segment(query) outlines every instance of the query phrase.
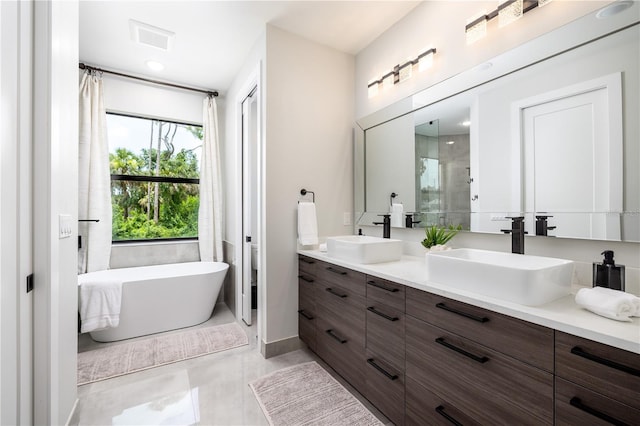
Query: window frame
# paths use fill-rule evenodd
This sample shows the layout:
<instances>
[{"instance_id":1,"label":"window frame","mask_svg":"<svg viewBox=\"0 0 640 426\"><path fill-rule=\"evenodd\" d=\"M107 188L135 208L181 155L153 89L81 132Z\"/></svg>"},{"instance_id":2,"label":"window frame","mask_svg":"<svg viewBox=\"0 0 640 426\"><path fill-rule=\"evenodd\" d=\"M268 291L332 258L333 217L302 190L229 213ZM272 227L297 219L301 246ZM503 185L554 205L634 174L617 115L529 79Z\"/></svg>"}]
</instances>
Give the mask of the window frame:
<instances>
[{"instance_id":1,"label":"window frame","mask_svg":"<svg viewBox=\"0 0 640 426\"><path fill-rule=\"evenodd\" d=\"M110 182L119 181L162 183L175 183L196 184L199 186L200 178L188 178L160 176L110 174ZM174 242L180 242L199 241L198 235L194 237L180 237L158 238L119 240L112 240L110 244L115 245L137 243L151 243ZM194 126L203 127L203 124L182 122L174 120L140 115L109 111L105 114L139 119L160 121L185 126Z\"/></svg>"}]
</instances>

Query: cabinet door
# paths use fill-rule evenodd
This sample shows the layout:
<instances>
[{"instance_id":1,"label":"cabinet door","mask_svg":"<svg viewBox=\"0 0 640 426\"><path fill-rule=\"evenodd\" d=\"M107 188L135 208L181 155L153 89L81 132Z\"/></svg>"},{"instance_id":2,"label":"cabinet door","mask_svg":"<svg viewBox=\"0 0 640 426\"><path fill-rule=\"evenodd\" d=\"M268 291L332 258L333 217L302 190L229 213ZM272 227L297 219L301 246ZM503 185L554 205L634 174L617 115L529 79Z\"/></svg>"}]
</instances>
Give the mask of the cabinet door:
<instances>
[{"instance_id":1,"label":"cabinet door","mask_svg":"<svg viewBox=\"0 0 640 426\"><path fill-rule=\"evenodd\" d=\"M316 352L316 319L317 313L315 299L315 278L306 274L300 274L299 279L299 287L298 320L299 338L308 345L312 351Z\"/></svg>"},{"instance_id":2,"label":"cabinet door","mask_svg":"<svg viewBox=\"0 0 640 426\"><path fill-rule=\"evenodd\" d=\"M556 377L555 405L556 409L556 425L604 425L636 425L640 423L640 411L631 407L575 384Z\"/></svg>"},{"instance_id":3,"label":"cabinet door","mask_svg":"<svg viewBox=\"0 0 640 426\"><path fill-rule=\"evenodd\" d=\"M479 426L479 423L460 410L448 401L433 393L413 379L406 377L406 409L405 426L450 426L454 425Z\"/></svg>"},{"instance_id":4,"label":"cabinet door","mask_svg":"<svg viewBox=\"0 0 640 426\"><path fill-rule=\"evenodd\" d=\"M484 309L412 288L407 288L406 307L407 314L474 341L547 371L553 372L554 354L554 330Z\"/></svg>"},{"instance_id":5,"label":"cabinet door","mask_svg":"<svg viewBox=\"0 0 640 426\"><path fill-rule=\"evenodd\" d=\"M640 355L560 332L556 332L556 375L590 389L640 410Z\"/></svg>"},{"instance_id":6,"label":"cabinet door","mask_svg":"<svg viewBox=\"0 0 640 426\"><path fill-rule=\"evenodd\" d=\"M553 423L553 375L536 368L474 342L408 316L406 320L406 375L452 403L471 417L482 423L489 424L539 425Z\"/></svg>"},{"instance_id":7,"label":"cabinet door","mask_svg":"<svg viewBox=\"0 0 640 426\"><path fill-rule=\"evenodd\" d=\"M366 324L366 345L367 349L391 362L398 369L404 371L405 357L405 317L404 313L391 308L383 304L376 303L367 299Z\"/></svg>"}]
</instances>

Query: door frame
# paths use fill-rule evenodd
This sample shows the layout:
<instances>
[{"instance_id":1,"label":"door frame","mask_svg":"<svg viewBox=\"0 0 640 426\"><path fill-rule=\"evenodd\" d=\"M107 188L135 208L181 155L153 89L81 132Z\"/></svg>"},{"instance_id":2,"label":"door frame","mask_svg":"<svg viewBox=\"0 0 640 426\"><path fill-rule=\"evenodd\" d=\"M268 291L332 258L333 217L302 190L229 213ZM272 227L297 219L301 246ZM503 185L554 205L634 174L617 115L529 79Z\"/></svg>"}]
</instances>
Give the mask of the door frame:
<instances>
[{"instance_id":1,"label":"door frame","mask_svg":"<svg viewBox=\"0 0 640 426\"><path fill-rule=\"evenodd\" d=\"M263 329L265 322L265 310L266 304L264 287L266 283L266 266L264 250L264 210L263 195L265 190L264 181L264 142L262 80L262 62L258 61L257 65L247 78L234 102L233 109L235 116L236 130L236 193L235 208L237 220L235 226L236 243L234 248L235 280L235 315L237 320L242 320L242 281L243 277L242 269L245 259L243 250L245 245L243 231L243 195L242 191L243 187L242 122L242 104L244 99L255 89L257 108L257 147L255 155L257 156L257 168L256 172L258 181L256 198L258 206L257 230L252 233L257 236L257 240L260 266L257 279L260 284L258 288L257 318L256 325L258 342L262 342ZM250 262L250 256L246 261ZM256 350L260 350L259 344Z\"/></svg>"}]
</instances>

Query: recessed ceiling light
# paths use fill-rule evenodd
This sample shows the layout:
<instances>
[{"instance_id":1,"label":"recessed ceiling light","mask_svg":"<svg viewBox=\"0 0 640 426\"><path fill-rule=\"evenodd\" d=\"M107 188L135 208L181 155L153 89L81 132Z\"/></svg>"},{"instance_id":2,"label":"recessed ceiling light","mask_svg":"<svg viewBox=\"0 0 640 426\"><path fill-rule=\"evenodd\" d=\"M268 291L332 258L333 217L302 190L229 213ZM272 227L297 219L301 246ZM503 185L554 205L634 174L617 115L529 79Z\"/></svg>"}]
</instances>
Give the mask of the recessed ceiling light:
<instances>
[{"instance_id":1,"label":"recessed ceiling light","mask_svg":"<svg viewBox=\"0 0 640 426\"><path fill-rule=\"evenodd\" d=\"M468 121L463 121L461 124L461 125L466 127L470 126L471 122L467 120Z\"/></svg>"},{"instance_id":2,"label":"recessed ceiling light","mask_svg":"<svg viewBox=\"0 0 640 426\"><path fill-rule=\"evenodd\" d=\"M599 11L596 15L596 19L605 19L617 14L627 9L633 5L633 0L619 0L608 5Z\"/></svg>"},{"instance_id":3,"label":"recessed ceiling light","mask_svg":"<svg viewBox=\"0 0 640 426\"><path fill-rule=\"evenodd\" d=\"M491 68L494 65L490 62L486 62L476 66L472 69L475 72L480 72L485 71Z\"/></svg>"},{"instance_id":4,"label":"recessed ceiling light","mask_svg":"<svg viewBox=\"0 0 640 426\"><path fill-rule=\"evenodd\" d=\"M150 69L156 72L159 72L165 69L163 64L156 61L151 60L147 60L145 63Z\"/></svg>"},{"instance_id":5,"label":"recessed ceiling light","mask_svg":"<svg viewBox=\"0 0 640 426\"><path fill-rule=\"evenodd\" d=\"M448 145L452 145L456 142L452 140L448 141L444 143Z\"/></svg>"}]
</instances>

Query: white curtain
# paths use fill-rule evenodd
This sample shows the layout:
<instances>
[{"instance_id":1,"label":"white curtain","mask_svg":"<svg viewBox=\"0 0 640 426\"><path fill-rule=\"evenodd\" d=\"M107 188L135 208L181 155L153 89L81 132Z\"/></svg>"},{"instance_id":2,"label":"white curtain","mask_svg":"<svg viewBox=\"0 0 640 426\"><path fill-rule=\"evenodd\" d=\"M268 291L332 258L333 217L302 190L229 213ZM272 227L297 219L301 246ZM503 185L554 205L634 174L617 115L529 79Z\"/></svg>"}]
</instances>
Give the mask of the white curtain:
<instances>
[{"instance_id":1,"label":"white curtain","mask_svg":"<svg viewBox=\"0 0 640 426\"><path fill-rule=\"evenodd\" d=\"M99 220L99 222L79 222L78 227L82 246L79 251L78 262L78 273L82 273L109 269L112 234L112 215L109 158L106 125L106 115L103 99L103 88L102 79L93 73L87 72L82 78L80 86L79 111L79 181L78 220Z\"/></svg>"},{"instance_id":2,"label":"white curtain","mask_svg":"<svg viewBox=\"0 0 640 426\"><path fill-rule=\"evenodd\" d=\"M223 261L222 240L222 210L221 181L218 130L217 105L214 97L208 95L203 104L203 128L204 132L202 157L201 159L199 189L200 193L200 199L198 221L198 233L200 256L201 261Z\"/></svg>"}]
</instances>

